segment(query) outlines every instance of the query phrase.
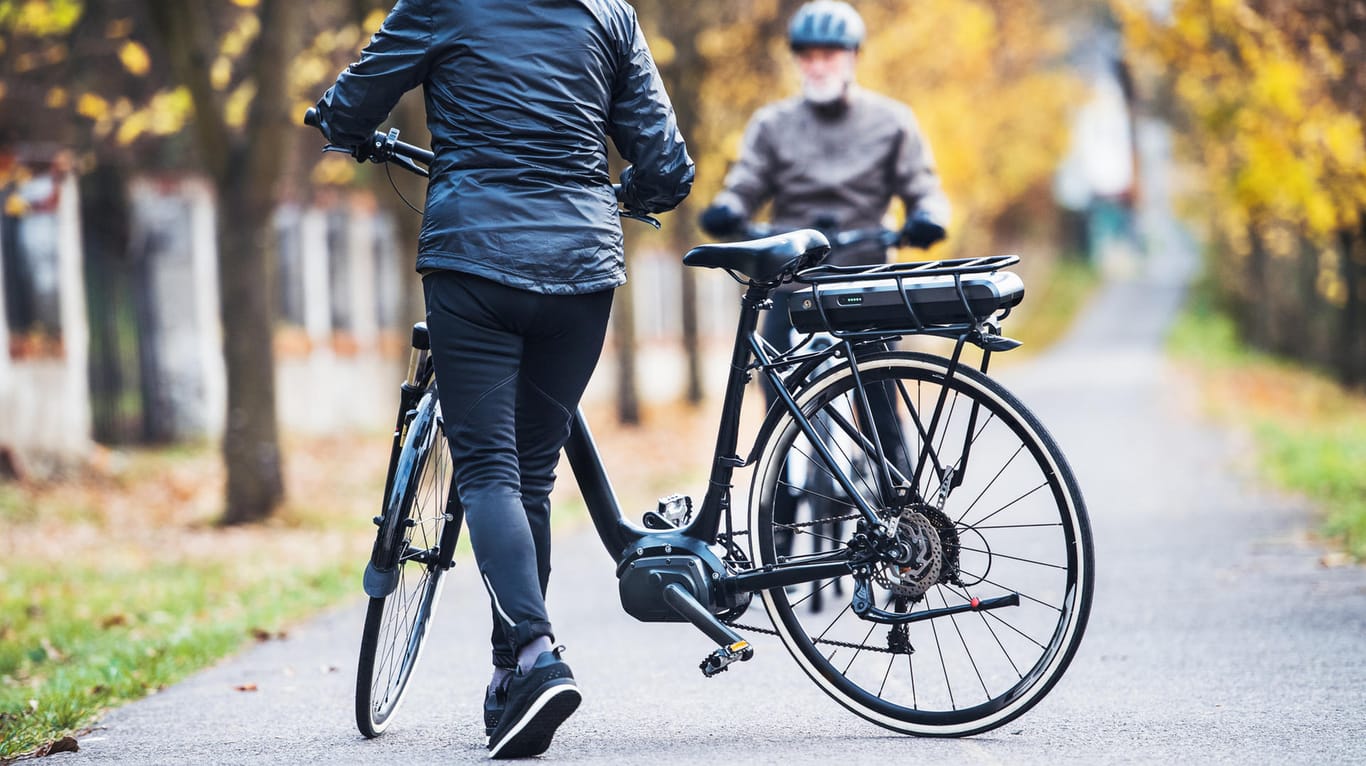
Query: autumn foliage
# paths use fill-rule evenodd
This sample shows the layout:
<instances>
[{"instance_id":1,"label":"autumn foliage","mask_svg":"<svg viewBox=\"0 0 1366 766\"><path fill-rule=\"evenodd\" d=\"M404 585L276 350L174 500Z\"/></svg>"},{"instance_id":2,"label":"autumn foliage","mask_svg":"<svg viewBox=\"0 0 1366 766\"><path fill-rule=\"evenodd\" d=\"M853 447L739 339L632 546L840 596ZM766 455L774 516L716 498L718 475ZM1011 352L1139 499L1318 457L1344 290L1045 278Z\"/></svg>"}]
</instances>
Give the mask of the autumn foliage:
<instances>
[{"instance_id":1,"label":"autumn foliage","mask_svg":"<svg viewBox=\"0 0 1366 766\"><path fill-rule=\"evenodd\" d=\"M1362 120L1366 93L1366 3L1329 0L1177 0L1167 18L1152 17L1137 4L1116 2L1134 60L1151 84L1152 95L1177 123L1194 177L1198 214L1206 225L1212 281L1235 314L1245 337L1260 347L1325 366L1346 382L1366 383L1366 149Z\"/></svg>"}]
</instances>

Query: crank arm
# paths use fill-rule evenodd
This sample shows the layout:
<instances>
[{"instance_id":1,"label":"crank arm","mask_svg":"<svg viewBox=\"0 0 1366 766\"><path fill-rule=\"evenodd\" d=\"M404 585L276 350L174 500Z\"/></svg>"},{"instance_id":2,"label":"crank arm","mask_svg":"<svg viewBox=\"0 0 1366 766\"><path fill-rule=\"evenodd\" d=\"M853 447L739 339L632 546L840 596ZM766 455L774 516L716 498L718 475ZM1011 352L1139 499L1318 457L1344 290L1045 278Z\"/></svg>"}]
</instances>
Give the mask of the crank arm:
<instances>
[{"instance_id":1,"label":"crank arm","mask_svg":"<svg viewBox=\"0 0 1366 766\"><path fill-rule=\"evenodd\" d=\"M1020 604L1019 594L1015 593L984 600L973 598L969 603L917 612L900 613L887 611L874 606L870 586L867 580L859 578L856 582L852 603L853 612L863 619L880 624L897 625L928 620L960 613L986 611Z\"/></svg>"}]
</instances>

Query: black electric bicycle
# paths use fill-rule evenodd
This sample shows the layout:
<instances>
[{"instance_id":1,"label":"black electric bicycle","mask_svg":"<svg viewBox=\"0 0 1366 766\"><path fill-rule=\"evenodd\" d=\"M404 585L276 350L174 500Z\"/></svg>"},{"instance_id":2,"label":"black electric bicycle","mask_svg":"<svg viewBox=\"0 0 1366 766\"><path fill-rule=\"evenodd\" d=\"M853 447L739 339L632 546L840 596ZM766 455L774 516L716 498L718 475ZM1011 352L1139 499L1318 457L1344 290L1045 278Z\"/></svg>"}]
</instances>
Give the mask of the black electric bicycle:
<instances>
[{"instance_id":1,"label":"black electric bicycle","mask_svg":"<svg viewBox=\"0 0 1366 766\"><path fill-rule=\"evenodd\" d=\"M754 654L742 633L774 633L813 682L851 712L889 729L919 736L965 736L993 729L1024 713L1046 695L1067 668L1083 635L1093 591L1093 551L1083 498L1060 450L1032 413L985 373L991 355L1019 345L1000 334L1000 322L1024 295L1018 276L1004 270L1019 258L1004 256L852 268L819 265L831 245L817 230L802 230L751 241L699 246L684 255L688 266L723 269L745 287L708 485L698 508L683 495L666 498L637 525L623 517L582 412L577 413L565 452L601 541L616 566L622 607L639 621L690 622L718 644L700 665L709 677ZM365 736L377 736L391 723L421 655L464 514L454 490L425 325L417 324L399 406L378 532L363 583L370 600L363 633L356 696L357 725ZM794 280L804 286L790 301L796 329L835 338L827 347L772 348L754 332L775 288ZM774 497L796 485L796 492L832 492L848 507L839 524L774 516ZM754 375L763 376L778 394L748 450L739 452L741 402ZM403 143L393 131L376 135L365 156L423 174L432 153ZM935 335L955 341L949 357L891 350L894 340L907 335ZM772 627L741 623L756 594ZM733 491L733 474L752 467L748 498ZM841 602L817 612L808 602L813 589ZM792 481L815 465L825 482ZM964 358L968 345L982 351L976 365Z\"/></svg>"}]
</instances>

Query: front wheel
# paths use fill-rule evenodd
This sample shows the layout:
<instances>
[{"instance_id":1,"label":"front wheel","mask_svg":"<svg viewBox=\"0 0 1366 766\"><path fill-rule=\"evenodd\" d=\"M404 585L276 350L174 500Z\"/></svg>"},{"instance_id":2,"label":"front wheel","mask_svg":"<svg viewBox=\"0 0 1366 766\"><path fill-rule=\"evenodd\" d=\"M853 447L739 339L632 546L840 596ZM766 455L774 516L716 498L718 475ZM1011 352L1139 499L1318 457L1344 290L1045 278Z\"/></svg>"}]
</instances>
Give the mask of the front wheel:
<instances>
[{"instance_id":1,"label":"front wheel","mask_svg":"<svg viewBox=\"0 0 1366 766\"><path fill-rule=\"evenodd\" d=\"M441 590L445 569L459 529L459 509L451 499L451 459L441 428L439 406L434 388L423 395L410 422L395 470L392 489L386 501L371 566L395 572L393 588L385 596L371 597L364 624L356 688L356 717L359 730L366 737L376 737L386 729L403 698L422 649Z\"/></svg>"},{"instance_id":2,"label":"front wheel","mask_svg":"<svg viewBox=\"0 0 1366 766\"><path fill-rule=\"evenodd\" d=\"M1034 416L1007 391L975 370L960 367L950 379L943 358L895 351L859 361L859 374L870 405L863 410L855 394L855 378L847 367L834 369L804 391L798 403L837 465L825 464L790 414L776 426L756 470L750 506L751 555L761 566L848 559L859 544L850 540L865 526L855 509L839 519L786 518L775 498L808 490L790 485L793 464L813 464L832 474L841 471L887 527L915 553L908 565L881 561L859 572L801 587L763 591L762 600L783 643L809 677L836 701L865 719L904 734L962 737L1000 727L1035 705L1056 684L1077 649L1087 621L1093 588L1093 556L1089 525L1081 494L1059 449ZM926 617L899 624L856 615L850 597L861 589L880 613ZM858 465L886 468L887 481L880 481L876 470L847 470ZM816 610L813 591L837 603Z\"/></svg>"}]
</instances>

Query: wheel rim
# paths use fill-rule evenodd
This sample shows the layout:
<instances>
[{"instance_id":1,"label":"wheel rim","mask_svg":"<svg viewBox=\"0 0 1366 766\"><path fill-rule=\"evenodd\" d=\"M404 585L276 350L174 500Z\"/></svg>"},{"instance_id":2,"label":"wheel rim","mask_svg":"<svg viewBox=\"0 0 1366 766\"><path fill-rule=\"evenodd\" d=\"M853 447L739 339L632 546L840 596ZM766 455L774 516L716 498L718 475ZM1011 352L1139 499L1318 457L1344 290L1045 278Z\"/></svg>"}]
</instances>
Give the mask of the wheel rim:
<instances>
[{"instance_id":1,"label":"wheel rim","mask_svg":"<svg viewBox=\"0 0 1366 766\"><path fill-rule=\"evenodd\" d=\"M862 620L850 609L851 577L762 594L782 638L807 673L834 698L858 714L895 730L925 734L964 734L995 727L1024 712L1050 688L1069 661L1087 616L1091 575L1084 508L1067 469L1041 427L1010 396L976 375L961 374L950 390L931 441L941 456L962 454L955 442L972 444L963 484L948 493L944 506L887 503L871 478L854 482L893 527L903 515L918 518L912 528L923 529L927 517L943 532L936 542L944 569L952 569L944 549L954 547L959 582L939 582L925 589L917 602L915 584L881 573L871 584L876 606L892 611L919 611L956 606L1013 592L1020 594L1021 606L942 617L895 628ZM794 424L780 434L757 475L752 517L756 561L772 564L785 549L792 558L815 557L818 550L842 546L857 522L853 507L826 497L798 498L798 515L791 525L774 521L772 498L794 472L786 465L785 446L806 462L816 459L805 437L796 433ZM924 442L907 413L915 406L926 430L942 383L941 366L904 354L872 374L862 370L866 383L911 375L895 390L902 421L913 434L887 452L894 462L916 465ZM853 381L839 371L802 398L805 412L846 399ZM820 505L844 509L843 534L830 522L819 523L802 508ZM821 433L838 460L855 463L847 432L844 447L825 433L841 434L839 427ZM928 463L916 484L922 496L936 499L939 481ZM972 392L983 404L967 438Z\"/></svg>"}]
</instances>

